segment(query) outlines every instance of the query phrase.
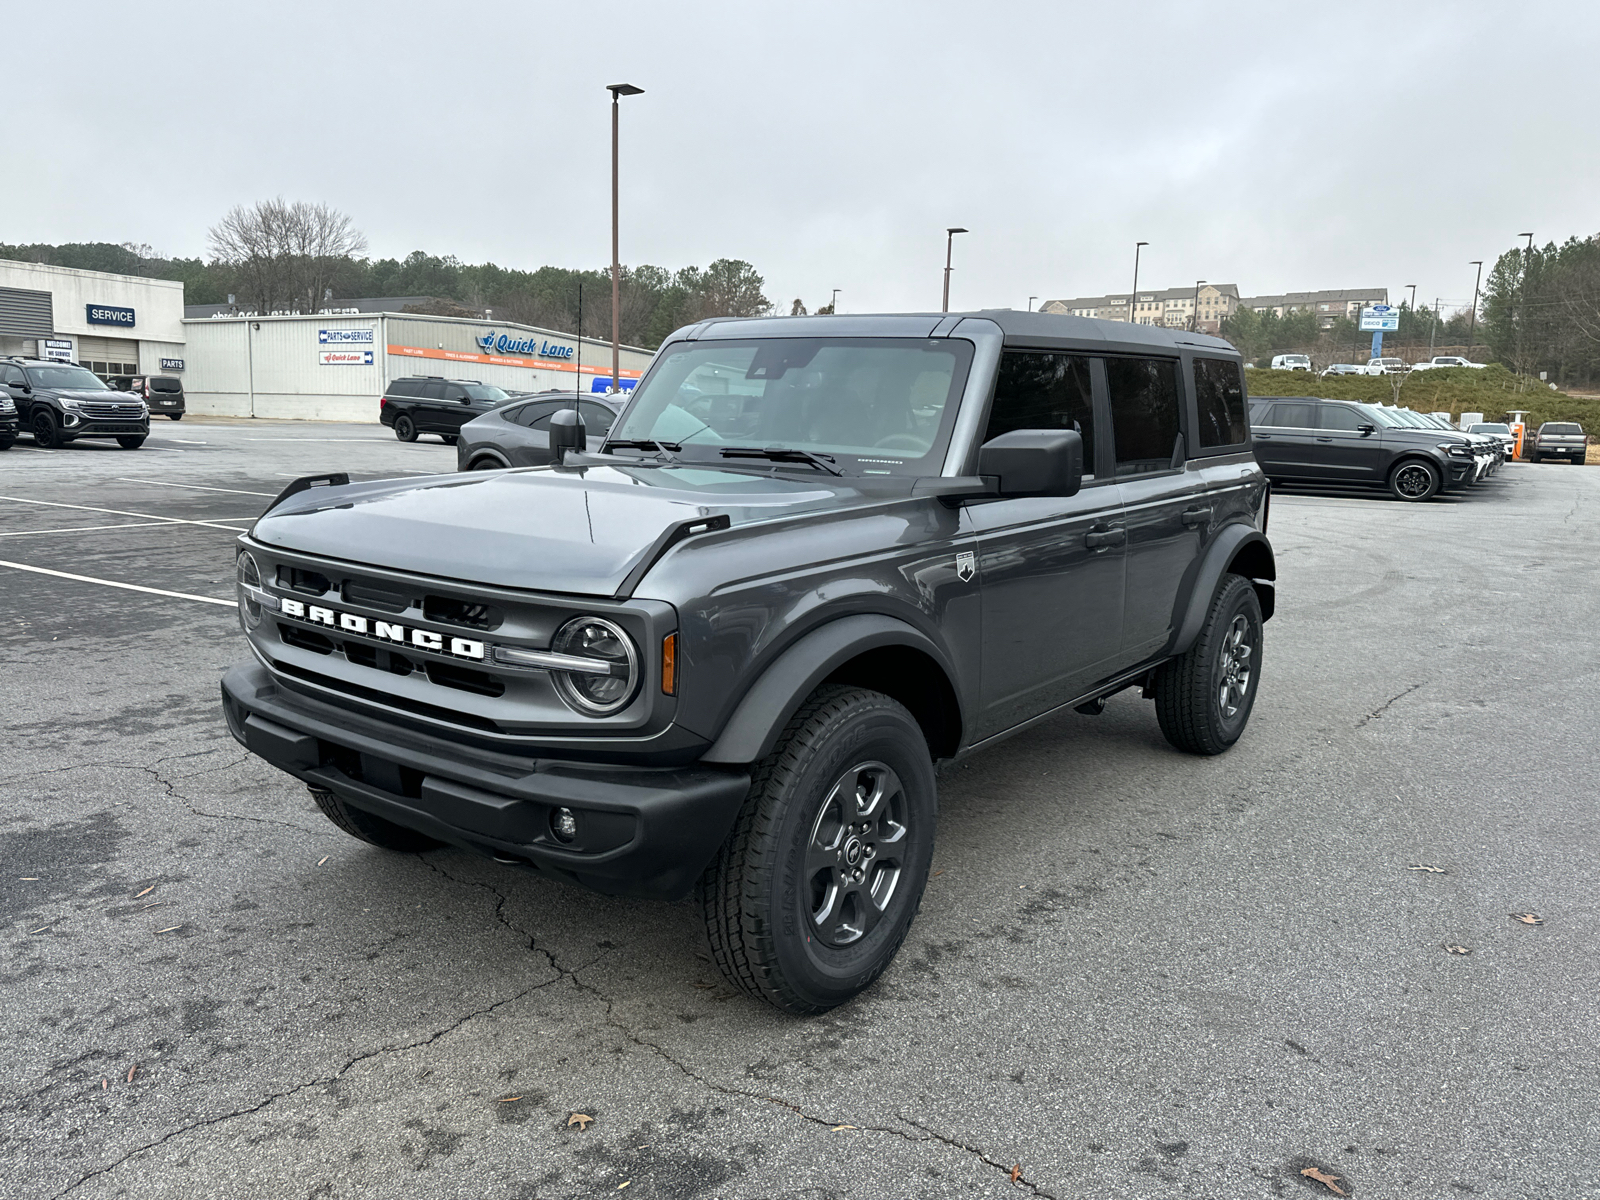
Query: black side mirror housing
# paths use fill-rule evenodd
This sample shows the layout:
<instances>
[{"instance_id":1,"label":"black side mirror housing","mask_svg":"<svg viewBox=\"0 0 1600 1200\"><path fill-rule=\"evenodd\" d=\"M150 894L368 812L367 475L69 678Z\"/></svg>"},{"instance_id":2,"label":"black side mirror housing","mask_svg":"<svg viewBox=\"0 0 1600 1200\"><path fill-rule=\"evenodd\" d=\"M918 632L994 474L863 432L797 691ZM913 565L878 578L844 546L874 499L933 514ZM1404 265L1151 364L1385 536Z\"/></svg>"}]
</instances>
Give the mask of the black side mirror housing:
<instances>
[{"instance_id":1,"label":"black side mirror housing","mask_svg":"<svg viewBox=\"0 0 1600 1200\"><path fill-rule=\"evenodd\" d=\"M1376 432L1375 426L1371 424L1361 424L1356 428L1364 435L1370 435Z\"/></svg>"},{"instance_id":2,"label":"black side mirror housing","mask_svg":"<svg viewBox=\"0 0 1600 1200\"><path fill-rule=\"evenodd\" d=\"M998 479L997 491L1000 496L1049 496L1070 497L1080 490L1083 474L1083 444L1081 434L1075 430L1015 430L999 436L982 445L979 451L978 475Z\"/></svg>"},{"instance_id":3,"label":"black side mirror housing","mask_svg":"<svg viewBox=\"0 0 1600 1200\"><path fill-rule=\"evenodd\" d=\"M582 453L586 449L587 439L585 423L577 408L563 408L551 415L549 423L549 440L554 462L561 466L568 451Z\"/></svg>"}]
</instances>

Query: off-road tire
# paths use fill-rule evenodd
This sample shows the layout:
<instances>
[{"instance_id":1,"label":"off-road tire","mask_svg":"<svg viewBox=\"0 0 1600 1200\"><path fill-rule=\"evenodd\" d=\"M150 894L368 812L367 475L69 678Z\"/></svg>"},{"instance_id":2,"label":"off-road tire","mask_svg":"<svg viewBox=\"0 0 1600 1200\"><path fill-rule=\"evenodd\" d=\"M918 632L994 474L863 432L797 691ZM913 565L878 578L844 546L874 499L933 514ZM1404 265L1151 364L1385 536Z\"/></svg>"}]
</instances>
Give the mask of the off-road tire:
<instances>
[{"instance_id":1,"label":"off-road tire","mask_svg":"<svg viewBox=\"0 0 1600 1200\"><path fill-rule=\"evenodd\" d=\"M1388 488L1392 496L1399 500L1409 502L1421 502L1431 499L1440 493L1443 482L1442 474L1436 466L1421 459L1411 458L1400 461L1391 471L1388 478ZM1419 472L1425 472L1428 481L1425 487L1419 488L1411 485L1411 481L1417 478Z\"/></svg>"},{"instance_id":2,"label":"off-road tire","mask_svg":"<svg viewBox=\"0 0 1600 1200\"><path fill-rule=\"evenodd\" d=\"M731 832L696 887L713 960L732 985L783 1010L800 1015L822 1013L858 995L882 974L903 942L920 903L931 860L937 809L936 783L926 738L909 711L880 692L828 685L812 695L792 717L772 754L755 766L750 791ZM890 767L903 788L906 841L899 880L877 923L855 942L844 946L827 945L813 932L810 883L802 866L822 812L837 783L858 765L869 762Z\"/></svg>"},{"instance_id":3,"label":"off-road tire","mask_svg":"<svg viewBox=\"0 0 1600 1200\"><path fill-rule=\"evenodd\" d=\"M401 852L420 852L436 848L444 844L437 840L347 804L334 793L315 788L308 788L318 807L331 822L349 835L378 847Z\"/></svg>"},{"instance_id":4,"label":"off-road tire","mask_svg":"<svg viewBox=\"0 0 1600 1200\"><path fill-rule=\"evenodd\" d=\"M417 432L414 422L409 416L401 415L396 418L394 425L394 431L397 439L403 442L415 442L417 438Z\"/></svg>"},{"instance_id":5,"label":"off-road tire","mask_svg":"<svg viewBox=\"0 0 1600 1200\"><path fill-rule=\"evenodd\" d=\"M41 409L32 415L30 426L36 446L45 449L58 448L63 444L59 428L52 413L47 409Z\"/></svg>"},{"instance_id":6,"label":"off-road tire","mask_svg":"<svg viewBox=\"0 0 1600 1200\"><path fill-rule=\"evenodd\" d=\"M120 447L127 450L136 450L143 446L146 439L146 435L130 435L128 436L119 436L115 439Z\"/></svg>"},{"instance_id":7,"label":"off-road tire","mask_svg":"<svg viewBox=\"0 0 1600 1200\"><path fill-rule=\"evenodd\" d=\"M1196 641L1186 653L1162 665L1155 674L1153 690L1157 717L1164 736L1176 749L1199 755L1220 755L1238 740L1247 724L1259 686L1263 621L1259 599L1250 581L1241 575L1225 574ZM1221 694L1228 661L1229 642L1239 617L1244 618L1250 676L1234 713L1225 713Z\"/></svg>"}]
</instances>

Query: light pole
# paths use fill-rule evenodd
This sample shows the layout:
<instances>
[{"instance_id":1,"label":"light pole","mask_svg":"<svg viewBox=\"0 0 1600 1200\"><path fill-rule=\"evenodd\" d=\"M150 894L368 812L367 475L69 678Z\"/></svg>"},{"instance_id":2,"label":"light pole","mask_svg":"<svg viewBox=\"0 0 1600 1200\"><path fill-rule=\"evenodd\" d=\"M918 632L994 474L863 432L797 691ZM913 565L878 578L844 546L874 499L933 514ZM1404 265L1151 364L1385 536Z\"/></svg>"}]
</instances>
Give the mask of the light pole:
<instances>
[{"instance_id":1,"label":"light pole","mask_svg":"<svg viewBox=\"0 0 1600 1200\"><path fill-rule=\"evenodd\" d=\"M836 288L832 290L832 299L830 303L830 315L837 315L837 296L842 289Z\"/></svg>"},{"instance_id":2,"label":"light pole","mask_svg":"<svg viewBox=\"0 0 1600 1200\"><path fill-rule=\"evenodd\" d=\"M1403 285L1411 290L1410 310L1411 318L1413 322L1412 333L1413 331L1413 337L1407 341L1414 349L1415 343L1415 336L1414 336L1416 316L1416 285Z\"/></svg>"},{"instance_id":3,"label":"light pole","mask_svg":"<svg viewBox=\"0 0 1600 1200\"><path fill-rule=\"evenodd\" d=\"M1481 275L1482 260L1474 260L1468 264L1475 265L1478 269L1476 274L1473 297L1469 320L1469 340L1467 351L1469 359L1474 344L1475 336L1475 323Z\"/></svg>"},{"instance_id":4,"label":"light pole","mask_svg":"<svg viewBox=\"0 0 1600 1200\"><path fill-rule=\"evenodd\" d=\"M970 231L959 227L948 227L947 232L947 261L944 273L943 296L943 312L949 312L949 299L953 238L957 234L964 234Z\"/></svg>"},{"instance_id":5,"label":"light pole","mask_svg":"<svg viewBox=\"0 0 1600 1200\"><path fill-rule=\"evenodd\" d=\"M627 83L606 85L613 98L612 123L612 245L613 253L612 276L612 347L613 353L612 390L620 393L620 290L619 213L619 102L621 97L642 94L643 89Z\"/></svg>"},{"instance_id":6,"label":"light pole","mask_svg":"<svg viewBox=\"0 0 1600 1200\"><path fill-rule=\"evenodd\" d=\"M1524 366L1521 353L1523 326L1525 322L1525 288L1529 262L1531 258L1533 235L1530 231L1516 235L1527 238L1527 246L1524 253L1518 291L1518 300L1515 325L1515 348L1516 366L1519 373L1524 373Z\"/></svg>"},{"instance_id":7,"label":"light pole","mask_svg":"<svg viewBox=\"0 0 1600 1200\"><path fill-rule=\"evenodd\" d=\"M1191 316L1189 322L1189 331L1193 332L1198 330L1198 297L1200 288L1206 282L1202 280L1196 282L1193 299Z\"/></svg>"},{"instance_id":8,"label":"light pole","mask_svg":"<svg viewBox=\"0 0 1600 1200\"><path fill-rule=\"evenodd\" d=\"M1133 283L1133 292L1130 297L1129 308L1129 315L1130 323L1136 323L1135 313L1137 302L1137 283L1139 271L1140 252L1142 248L1150 243L1140 240L1136 245L1136 250Z\"/></svg>"},{"instance_id":9,"label":"light pole","mask_svg":"<svg viewBox=\"0 0 1600 1200\"><path fill-rule=\"evenodd\" d=\"M1032 313L1032 303L1039 298L1036 296L1030 296L1028 299L1028 304L1027 311Z\"/></svg>"}]
</instances>

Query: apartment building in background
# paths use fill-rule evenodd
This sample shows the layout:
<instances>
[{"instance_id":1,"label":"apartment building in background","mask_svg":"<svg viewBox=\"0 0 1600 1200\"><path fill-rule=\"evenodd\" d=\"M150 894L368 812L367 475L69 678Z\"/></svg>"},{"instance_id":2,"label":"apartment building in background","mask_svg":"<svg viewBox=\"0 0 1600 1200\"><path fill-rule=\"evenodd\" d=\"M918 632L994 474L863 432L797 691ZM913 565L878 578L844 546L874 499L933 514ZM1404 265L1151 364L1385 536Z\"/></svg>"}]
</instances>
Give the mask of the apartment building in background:
<instances>
[{"instance_id":1,"label":"apartment building in background","mask_svg":"<svg viewBox=\"0 0 1600 1200\"><path fill-rule=\"evenodd\" d=\"M1376 303L1387 303L1387 288L1347 289L1297 292L1241 298L1235 284L1206 284L1166 289L1046 301L1038 311L1045 312L1177 328L1219 334L1222 321L1244 306L1258 312L1274 311L1280 317L1296 309L1310 308L1317 313L1320 327L1328 328L1338 317L1357 318L1362 307Z\"/></svg>"}]
</instances>

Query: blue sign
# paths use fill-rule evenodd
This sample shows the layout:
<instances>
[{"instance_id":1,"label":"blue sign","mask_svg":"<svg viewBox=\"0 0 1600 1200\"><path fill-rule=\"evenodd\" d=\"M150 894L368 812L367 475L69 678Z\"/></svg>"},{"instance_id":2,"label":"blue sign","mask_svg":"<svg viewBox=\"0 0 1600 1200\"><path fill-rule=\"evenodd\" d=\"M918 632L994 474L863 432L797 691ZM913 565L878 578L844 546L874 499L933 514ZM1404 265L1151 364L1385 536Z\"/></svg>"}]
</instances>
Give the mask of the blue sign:
<instances>
[{"instance_id":1,"label":"blue sign","mask_svg":"<svg viewBox=\"0 0 1600 1200\"><path fill-rule=\"evenodd\" d=\"M109 325L131 327L135 326L135 310L131 308L86 304L86 321L91 324Z\"/></svg>"},{"instance_id":2,"label":"blue sign","mask_svg":"<svg viewBox=\"0 0 1600 1200\"><path fill-rule=\"evenodd\" d=\"M604 394L612 390L612 377L597 377L592 381L591 392ZM636 387L639 381L635 379L624 379L620 387L625 392L630 391Z\"/></svg>"},{"instance_id":3,"label":"blue sign","mask_svg":"<svg viewBox=\"0 0 1600 1200\"><path fill-rule=\"evenodd\" d=\"M575 348L548 342L535 337L519 338L513 335L499 334L492 330L475 340L477 345L486 353L515 354L525 354L558 359L572 359L575 355Z\"/></svg>"},{"instance_id":4,"label":"blue sign","mask_svg":"<svg viewBox=\"0 0 1600 1200\"><path fill-rule=\"evenodd\" d=\"M185 368L185 360L181 358L168 358L164 357L160 359L160 368L164 371L183 371Z\"/></svg>"},{"instance_id":5,"label":"blue sign","mask_svg":"<svg viewBox=\"0 0 1600 1200\"><path fill-rule=\"evenodd\" d=\"M341 345L346 344L374 344L374 331L370 329L320 329L318 332L319 344Z\"/></svg>"}]
</instances>

